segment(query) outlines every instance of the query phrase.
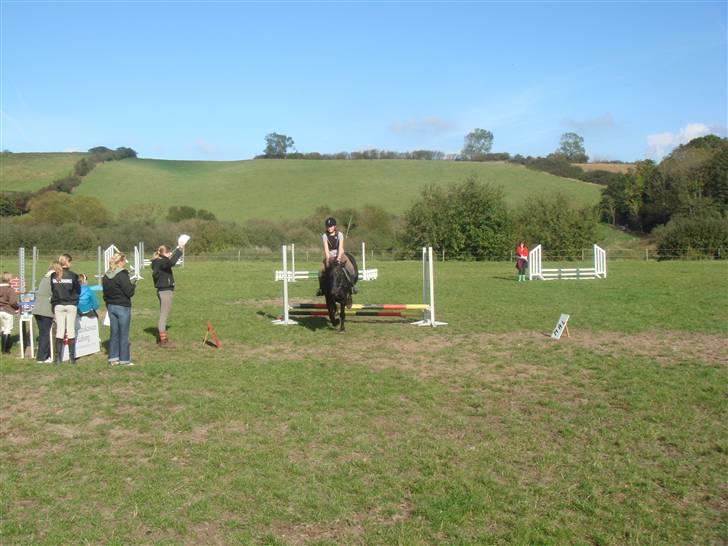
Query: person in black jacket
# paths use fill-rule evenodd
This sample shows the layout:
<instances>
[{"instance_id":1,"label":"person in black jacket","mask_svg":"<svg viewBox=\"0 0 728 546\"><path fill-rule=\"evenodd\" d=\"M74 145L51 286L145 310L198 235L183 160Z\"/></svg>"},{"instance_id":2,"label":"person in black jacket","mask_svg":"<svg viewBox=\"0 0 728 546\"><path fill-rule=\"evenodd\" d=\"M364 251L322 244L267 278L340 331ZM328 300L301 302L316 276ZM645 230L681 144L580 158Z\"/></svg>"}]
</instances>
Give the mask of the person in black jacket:
<instances>
[{"instance_id":1,"label":"person in black jacket","mask_svg":"<svg viewBox=\"0 0 728 546\"><path fill-rule=\"evenodd\" d=\"M168 316L171 310L175 284L172 269L181 257L183 247L179 246L172 252L169 246L165 245L161 245L154 254L154 257L151 263L154 284L157 289L158 298L160 303L160 315L158 323L158 330L159 334L158 343L161 348L168 348L174 345L169 341L166 330Z\"/></svg>"},{"instance_id":2,"label":"person in black jacket","mask_svg":"<svg viewBox=\"0 0 728 546\"><path fill-rule=\"evenodd\" d=\"M81 290L78 275L70 270L71 256L63 253L54 264L54 271L51 276L51 297L50 301L55 318L56 328L56 347L55 362L59 365L63 360L64 334L68 337L69 358L72 365L76 363L75 352L76 333L75 326L78 302Z\"/></svg>"},{"instance_id":3,"label":"person in black jacket","mask_svg":"<svg viewBox=\"0 0 728 546\"><path fill-rule=\"evenodd\" d=\"M109 317L111 330L108 352L108 361L110 365L134 366L130 359L129 338L129 332L131 317L131 300L135 292L135 285L131 282L128 271L125 267L127 262L125 254L119 253L113 256L109 263L109 269L102 279L103 295Z\"/></svg>"}]
</instances>

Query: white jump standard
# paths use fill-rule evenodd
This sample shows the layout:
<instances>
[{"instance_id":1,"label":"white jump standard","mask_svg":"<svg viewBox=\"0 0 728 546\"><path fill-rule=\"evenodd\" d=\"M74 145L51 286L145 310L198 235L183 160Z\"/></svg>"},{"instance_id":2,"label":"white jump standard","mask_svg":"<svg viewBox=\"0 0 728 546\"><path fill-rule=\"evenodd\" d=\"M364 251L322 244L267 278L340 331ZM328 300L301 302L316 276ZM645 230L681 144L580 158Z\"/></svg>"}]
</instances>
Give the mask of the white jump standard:
<instances>
[{"instance_id":1,"label":"white jump standard","mask_svg":"<svg viewBox=\"0 0 728 546\"><path fill-rule=\"evenodd\" d=\"M291 269L287 270L288 282L294 282L298 281L318 278L318 271L295 271L295 244L290 244L291 260ZM365 243L362 241L362 268L358 273L358 280L365 281L371 281L378 279L378 269L366 269L366 264ZM284 271L280 270L275 272L274 280L277 281L283 280Z\"/></svg>"},{"instance_id":2,"label":"white jump standard","mask_svg":"<svg viewBox=\"0 0 728 546\"><path fill-rule=\"evenodd\" d=\"M540 244L530 251L528 256L529 280L576 280L605 279L607 275L606 251L594 243L593 247L593 267L585 268L542 268L542 248Z\"/></svg>"},{"instance_id":3,"label":"white jump standard","mask_svg":"<svg viewBox=\"0 0 728 546\"><path fill-rule=\"evenodd\" d=\"M448 324L436 321L435 316L434 281L434 275L432 247L422 248L422 266L423 304L353 304L354 315L388 317L402 317L406 311L423 311L423 319L412 323L413 325L434 327ZM298 324L290 316L322 316L327 314L324 304L300 304L291 306L289 302L288 289L288 283L296 280L313 279L317 278L317 272L301 272L287 271L287 249L285 244L282 248L282 255L283 271L275 271L275 281L283 281L283 318L271 322L275 324Z\"/></svg>"}]
</instances>

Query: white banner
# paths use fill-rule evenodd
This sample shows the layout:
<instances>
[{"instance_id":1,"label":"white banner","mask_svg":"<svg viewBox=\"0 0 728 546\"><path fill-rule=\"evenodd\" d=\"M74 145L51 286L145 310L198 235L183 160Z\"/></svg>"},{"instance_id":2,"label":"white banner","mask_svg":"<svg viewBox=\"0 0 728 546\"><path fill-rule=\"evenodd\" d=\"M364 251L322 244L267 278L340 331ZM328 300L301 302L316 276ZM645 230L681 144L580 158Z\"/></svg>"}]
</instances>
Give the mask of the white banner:
<instances>
[{"instance_id":1,"label":"white banner","mask_svg":"<svg viewBox=\"0 0 728 546\"><path fill-rule=\"evenodd\" d=\"M77 316L76 323L76 358L100 352L101 348L100 343L99 328L98 319L94 317ZM69 360L69 353L66 346L64 349L63 360L65 361Z\"/></svg>"}]
</instances>

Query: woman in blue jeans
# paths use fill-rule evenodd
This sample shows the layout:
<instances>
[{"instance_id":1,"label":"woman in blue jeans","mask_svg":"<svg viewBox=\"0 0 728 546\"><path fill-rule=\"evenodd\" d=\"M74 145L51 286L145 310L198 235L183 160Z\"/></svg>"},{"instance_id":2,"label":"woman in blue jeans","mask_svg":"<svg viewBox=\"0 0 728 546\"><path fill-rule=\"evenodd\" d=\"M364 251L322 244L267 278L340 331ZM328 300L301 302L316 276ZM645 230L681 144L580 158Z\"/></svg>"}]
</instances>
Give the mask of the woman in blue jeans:
<instances>
[{"instance_id":1,"label":"woman in blue jeans","mask_svg":"<svg viewBox=\"0 0 728 546\"><path fill-rule=\"evenodd\" d=\"M110 259L109 269L102 279L103 291L103 297L107 307L107 311L110 320L111 332L108 351L108 360L110 365L134 366L130 359L129 344L129 331L131 316L131 299L134 295L135 286L131 281L125 266L127 262L125 254L117 253Z\"/></svg>"}]
</instances>

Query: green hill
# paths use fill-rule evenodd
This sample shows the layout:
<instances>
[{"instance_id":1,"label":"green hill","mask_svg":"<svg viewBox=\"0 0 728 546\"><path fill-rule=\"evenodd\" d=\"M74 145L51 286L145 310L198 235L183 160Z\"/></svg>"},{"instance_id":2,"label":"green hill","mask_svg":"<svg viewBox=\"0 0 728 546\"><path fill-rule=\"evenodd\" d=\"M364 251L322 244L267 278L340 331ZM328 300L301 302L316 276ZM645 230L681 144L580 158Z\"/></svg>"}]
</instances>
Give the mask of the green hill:
<instances>
[{"instance_id":1,"label":"green hill","mask_svg":"<svg viewBox=\"0 0 728 546\"><path fill-rule=\"evenodd\" d=\"M88 154L82 153L1 153L0 158L0 191L35 191L47 185L56 180L72 174L75 163Z\"/></svg>"},{"instance_id":2,"label":"green hill","mask_svg":"<svg viewBox=\"0 0 728 546\"><path fill-rule=\"evenodd\" d=\"M305 160L253 160L233 162L173 161L145 159L128 159L98 165L83 181L76 194L100 198L111 211L117 212L137 203L153 203L165 207L186 205L211 211L220 219L243 221L252 218L266 218L276 220L298 218L310 215L318 206L327 205L335 208L377 205L397 215L409 208L424 186L430 184L447 185L463 181L471 175L481 181L503 186L507 202L513 206L533 193L561 190L583 204L594 204L599 200L600 186L558 177L504 162L477 163L444 161L364 160L319 161Z\"/></svg>"}]
</instances>

